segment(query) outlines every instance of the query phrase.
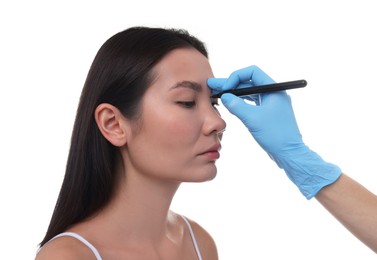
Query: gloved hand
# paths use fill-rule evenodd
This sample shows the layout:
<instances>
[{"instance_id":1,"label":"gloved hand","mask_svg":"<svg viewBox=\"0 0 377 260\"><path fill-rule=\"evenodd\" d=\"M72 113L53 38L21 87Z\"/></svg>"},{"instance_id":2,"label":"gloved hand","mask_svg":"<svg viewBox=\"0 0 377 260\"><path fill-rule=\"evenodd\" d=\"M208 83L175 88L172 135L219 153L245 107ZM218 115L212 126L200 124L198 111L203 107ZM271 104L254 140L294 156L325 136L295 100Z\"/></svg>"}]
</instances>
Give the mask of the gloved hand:
<instances>
[{"instance_id":1,"label":"gloved hand","mask_svg":"<svg viewBox=\"0 0 377 260\"><path fill-rule=\"evenodd\" d=\"M278 91L269 93L259 94L257 99L255 95L239 98L232 94L223 94L220 99L224 105L229 111L240 119L248 129L258 143L269 155L296 185L307 199L314 197L323 187L336 181L341 174L340 168L335 165L324 161L319 155L312 151L304 143L298 127L292 107L290 96L284 91ZM251 85L255 86L275 83L272 79L259 68L255 66L251 66L233 72L228 79L220 78L212 78L208 79L207 83L214 93L222 91ZM255 101L256 105L246 103L243 98Z\"/></svg>"}]
</instances>

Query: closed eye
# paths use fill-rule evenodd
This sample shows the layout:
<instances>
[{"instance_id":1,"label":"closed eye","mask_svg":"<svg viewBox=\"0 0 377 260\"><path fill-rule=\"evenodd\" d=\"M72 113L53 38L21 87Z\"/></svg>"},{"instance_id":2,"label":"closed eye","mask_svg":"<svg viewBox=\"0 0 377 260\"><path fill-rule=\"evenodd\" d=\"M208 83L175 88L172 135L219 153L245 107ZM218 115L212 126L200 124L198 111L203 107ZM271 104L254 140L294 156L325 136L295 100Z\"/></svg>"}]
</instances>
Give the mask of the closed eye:
<instances>
[{"instance_id":1,"label":"closed eye","mask_svg":"<svg viewBox=\"0 0 377 260\"><path fill-rule=\"evenodd\" d=\"M177 103L183 107L188 108L193 108L196 104L196 102L194 101L178 101Z\"/></svg>"}]
</instances>

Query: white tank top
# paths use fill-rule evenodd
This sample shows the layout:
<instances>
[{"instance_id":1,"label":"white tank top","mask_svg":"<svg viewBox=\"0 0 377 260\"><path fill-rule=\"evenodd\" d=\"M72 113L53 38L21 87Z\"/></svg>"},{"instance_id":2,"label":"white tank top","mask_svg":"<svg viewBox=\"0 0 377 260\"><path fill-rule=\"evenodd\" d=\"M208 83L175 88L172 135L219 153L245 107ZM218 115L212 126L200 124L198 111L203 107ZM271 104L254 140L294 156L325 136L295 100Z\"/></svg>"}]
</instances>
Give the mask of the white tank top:
<instances>
[{"instance_id":1,"label":"white tank top","mask_svg":"<svg viewBox=\"0 0 377 260\"><path fill-rule=\"evenodd\" d=\"M92 251L95 256L97 260L102 260L102 258L99 253L97 249L88 241L80 235L76 233L72 232L64 232L57 235L50 240L51 241L59 237L68 236L72 237L77 239L83 243ZM201 254L192 228L188 220L184 216L180 215L186 224L189 230L192 240L195 250L199 260L202 260Z\"/></svg>"}]
</instances>

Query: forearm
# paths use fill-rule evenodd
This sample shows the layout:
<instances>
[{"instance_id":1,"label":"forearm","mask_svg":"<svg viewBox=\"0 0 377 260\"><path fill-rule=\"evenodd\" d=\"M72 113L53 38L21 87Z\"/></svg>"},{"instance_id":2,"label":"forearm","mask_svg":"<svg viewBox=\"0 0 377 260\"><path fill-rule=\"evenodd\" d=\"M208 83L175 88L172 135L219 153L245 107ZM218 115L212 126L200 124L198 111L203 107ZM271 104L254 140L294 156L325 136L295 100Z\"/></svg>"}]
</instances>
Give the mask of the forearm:
<instances>
[{"instance_id":1,"label":"forearm","mask_svg":"<svg viewBox=\"0 0 377 260\"><path fill-rule=\"evenodd\" d=\"M317 200L337 219L352 233L365 244L377 253L377 196L372 193L351 178L344 174L342 174L338 180L332 184L323 188L316 196Z\"/></svg>"}]
</instances>

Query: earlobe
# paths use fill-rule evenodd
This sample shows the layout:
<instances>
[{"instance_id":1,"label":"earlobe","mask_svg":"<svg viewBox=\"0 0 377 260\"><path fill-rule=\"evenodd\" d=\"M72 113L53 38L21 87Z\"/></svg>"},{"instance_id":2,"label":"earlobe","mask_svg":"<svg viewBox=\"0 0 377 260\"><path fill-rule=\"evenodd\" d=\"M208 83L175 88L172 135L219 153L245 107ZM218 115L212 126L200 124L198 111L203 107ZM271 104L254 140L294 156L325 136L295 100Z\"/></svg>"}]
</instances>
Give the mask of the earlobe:
<instances>
[{"instance_id":1,"label":"earlobe","mask_svg":"<svg viewBox=\"0 0 377 260\"><path fill-rule=\"evenodd\" d=\"M121 112L117 108L110 104L104 103L98 106L95 111L95 119L98 127L103 136L111 143L115 146L120 147L126 144L127 140L127 133L125 124L125 120Z\"/></svg>"}]
</instances>

